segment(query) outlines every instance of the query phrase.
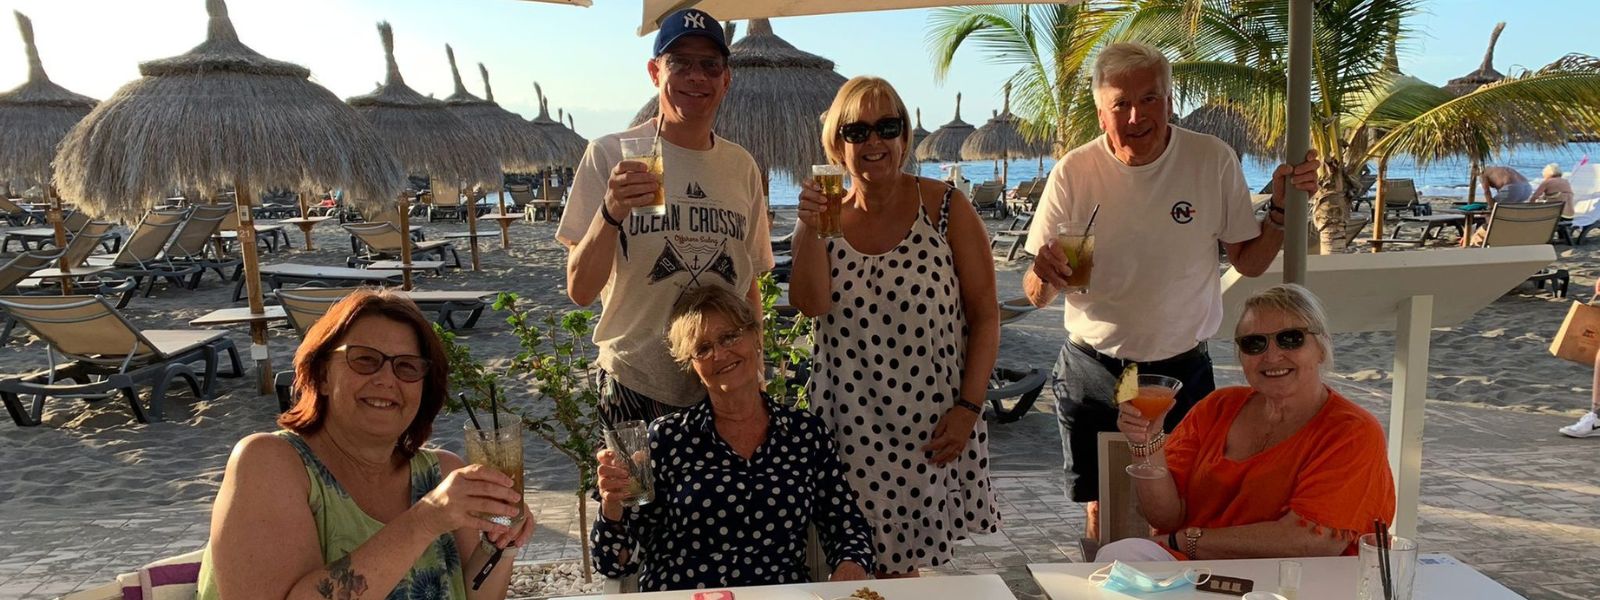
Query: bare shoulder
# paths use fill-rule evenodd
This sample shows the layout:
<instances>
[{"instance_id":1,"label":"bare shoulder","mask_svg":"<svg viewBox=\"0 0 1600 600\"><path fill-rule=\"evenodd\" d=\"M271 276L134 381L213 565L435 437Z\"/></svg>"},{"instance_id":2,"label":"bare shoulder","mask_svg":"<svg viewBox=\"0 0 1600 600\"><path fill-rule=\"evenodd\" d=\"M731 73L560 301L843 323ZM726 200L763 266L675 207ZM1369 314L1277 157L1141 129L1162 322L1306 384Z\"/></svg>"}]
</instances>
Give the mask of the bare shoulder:
<instances>
[{"instance_id":1,"label":"bare shoulder","mask_svg":"<svg viewBox=\"0 0 1600 600\"><path fill-rule=\"evenodd\" d=\"M448 450L442 449L420 449L419 452L432 452L435 456L438 462L441 474L448 474L465 466L465 461L458 455Z\"/></svg>"},{"instance_id":2,"label":"bare shoulder","mask_svg":"<svg viewBox=\"0 0 1600 600\"><path fill-rule=\"evenodd\" d=\"M952 206L957 206L968 201L965 195L958 189L943 181L927 177L917 176L919 197L930 214L937 214L942 205L947 191L951 196Z\"/></svg>"},{"instance_id":3,"label":"bare shoulder","mask_svg":"<svg viewBox=\"0 0 1600 600\"><path fill-rule=\"evenodd\" d=\"M229 460L228 470L232 472L244 472L275 477L295 475L302 472L304 463L296 449L285 439L277 435L269 433L256 433L241 439L234 447Z\"/></svg>"}]
</instances>

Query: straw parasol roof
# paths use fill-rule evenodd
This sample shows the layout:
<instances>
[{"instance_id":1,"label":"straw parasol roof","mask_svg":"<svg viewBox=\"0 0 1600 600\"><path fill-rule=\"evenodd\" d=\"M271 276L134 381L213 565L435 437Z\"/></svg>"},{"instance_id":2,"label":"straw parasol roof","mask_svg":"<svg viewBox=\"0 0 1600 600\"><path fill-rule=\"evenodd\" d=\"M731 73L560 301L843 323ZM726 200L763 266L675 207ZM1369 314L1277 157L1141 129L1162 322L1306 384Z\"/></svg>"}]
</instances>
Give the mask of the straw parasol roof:
<instances>
[{"instance_id":1,"label":"straw parasol roof","mask_svg":"<svg viewBox=\"0 0 1600 600\"><path fill-rule=\"evenodd\" d=\"M1240 155L1249 155L1261 157L1273 156L1279 154L1278 149L1267 145L1259 139L1247 116L1243 114L1234 106L1224 103L1212 103L1197 108L1187 115L1178 120L1176 124L1185 129L1215 136L1223 141Z\"/></svg>"},{"instance_id":2,"label":"straw parasol roof","mask_svg":"<svg viewBox=\"0 0 1600 600\"><path fill-rule=\"evenodd\" d=\"M978 128L961 143L960 153L962 160L1007 160L1015 158L1035 158L1049 154L1048 146L1027 139L1018 128L1019 121L1009 109L1010 83L1005 85L1003 110Z\"/></svg>"},{"instance_id":3,"label":"straw parasol roof","mask_svg":"<svg viewBox=\"0 0 1600 600\"><path fill-rule=\"evenodd\" d=\"M914 158L919 161L957 162L961 160L961 148L967 137L976 131L973 126L963 121L960 116L961 94L956 95L956 106L954 119L929 135L916 147Z\"/></svg>"},{"instance_id":4,"label":"straw parasol roof","mask_svg":"<svg viewBox=\"0 0 1600 600\"><path fill-rule=\"evenodd\" d=\"M931 133L924 129L921 122L920 112L920 108L915 110L916 118L915 127L912 133L912 148L913 150L919 146L923 139L924 139Z\"/></svg>"},{"instance_id":5,"label":"straw parasol roof","mask_svg":"<svg viewBox=\"0 0 1600 600\"><path fill-rule=\"evenodd\" d=\"M454 93L444 100L448 110L464 121L477 142L486 147L503 171L534 172L551 163L555 157L555 150L529 122L492 101L476 97L466 90L458 69L452 47L445 45L454 81ZM480 62L479 66L487 97L492 98L487 69Z\"/></svg>"},{"instance_id":6,"label":"straw parasol roof","mask_svg":"<svg viewBox=\"0 0 1600 600\"><path fill-rule=\"evenodd\" d=\"M555 164L565 166L574 166L578 164L587 150L588 141L559 121L551 119L548 108L548 98L543 94L541 86L535 81L536 94L539 100L540 114L530 122L556 147L556 157Z\"/></svg>"},{"instance_id":7,"label":"straw parasol roof","mask_svg":"<svg viewBox=\"0 0 1600 600\"><path fill-rule=\"evenodd\" d=\"M171 188L219 190L238 183L252 190L344 187L356 198L389 198L400 190L404 181L395 160L361 118L328 90L310 81L307 68L258 55L239 40L222 0L206 0L210 18L207 40L183 55L141 63L142 78L125 85L82 120L64 139L55 158L55 184L63 197L75 200L90 215L134 222L147 205L166 197Z\"/></svg>"},{"instance_id":8,"label":"straw parasol roof","mask_svg":"<svg viewBox=\"0 0 1600 600\"><path fill-rule=\"evenodd\" d=\"M377 25L386 56L387 70L385 82L370 94L351 98L347 101L377 132L408 174L424 175L447 182L492 187L500 186L502 175L498 162L475 132L442 101L423 96L405 84L394 56L393 31L386 21Z\"/></svg>"},{"instance_id":9,"label":"straw parasol roof","mask_svg":"<svg viewBox=\"0 0 1600 600\"><path fill-rule=\"evenodd\" d=\"M810 178L810 165L828 162L821 146L821 123L818 117L827 110L846 78L834 71L834 61L801 50L774 33L769 19L753 19L745 36L730 46L729 63L734 72L732 83L722 103L715 128L718 134L744 147L763 168L782 173L797 181ZM632 121L637 125L658 115L658 99L652 96Z\"/></svg>"},{"instance_id":10,"label":"straw parasol roof","mask_svg":"<svg viewBox=\"0 0 1600 600\"><path fill-rule=\"evenodd\" d=\"M1493 64L1494 52L1498 39L1506 26L1506 22L1499 22L1493 30L1485 56L1482 63L1478 69L1459 78L1451 79L1444 89L1458 96L1469 93L1486 84L1498 82L1504 78L1503 74L1494 69Z\"/></svg>"},{"instance_id":11,"label":"straw parasol roof","mask_svg":"<svg viewBox=\"0 0 1600 600\"><path fill-rule=\"evenodd\" d=\"M21 177L40 182L48 181L51 161L60 142L75 124L88 115L97 103L95 99L74 93L50 81L44 69L35 43L31 20L18 11L15 15L20 30L29 64L28 80L20 86L0 95L0 149L0 178Z\"/></svg>"}]
</instances>

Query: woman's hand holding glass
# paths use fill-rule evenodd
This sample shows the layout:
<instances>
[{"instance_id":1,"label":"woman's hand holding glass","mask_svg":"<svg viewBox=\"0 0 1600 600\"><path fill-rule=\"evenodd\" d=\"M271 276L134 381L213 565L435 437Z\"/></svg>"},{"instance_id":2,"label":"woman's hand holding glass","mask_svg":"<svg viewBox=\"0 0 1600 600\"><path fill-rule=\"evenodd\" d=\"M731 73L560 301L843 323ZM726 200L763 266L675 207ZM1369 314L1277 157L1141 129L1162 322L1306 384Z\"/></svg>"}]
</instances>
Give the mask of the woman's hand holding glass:
<instances>
[{"instance_id":1,"label":"woman's hand holding glass","mask_svg":"<svg viewBox=\"0 0 1600 600\"><path fill-rule=\"evenodd\" d=\"M1119 416L1117 422L1118 430L1133 444L1146 444L1161 432L1166 412L1156 419L1147 419L1132 402L1123 402L1118 404Z\"/></svg>"},{"instance_id":2,"label":"woman's hand holding glass","mask_svg":"<svg viewBox=\"0 0 1600 600\"><path fill-rule=\"evenodd\" d=\"M607 448L599 451L596 455L599 464L597 468L597 487L601 496L601 513L608 521L621 521L624 503L630 496L632 478L625 464L613 450Z\"/></svg>"},{"instance_id":3,"label":"woman's hand holding glass","mask_svg":"<svg viewBox=\"0 0 1600 600\"><path fill-rule=\"evenodd\" d=\"M811 231L817 230L821 225L821 214L826 208L829 201L813 179L805 179L800 182L801 190L798 200L798 219Z\"/></svg>"},{"instance_id":4,"label":"woman's hand holding glass","mask_svg":"<svg viewBox=\"0 0 1600 600\"><path fill-rule=\"evenodd\" d=\"M431 534L442 535L459 529L472 528L485 532L492 543L503 548L508 540L519 544L525 541L532 530L532 519L524 519L521 527L515 529L489 521L484 515L499 515L513 517L527 510L522 504L520 495L512 489L513 481L501 472L483 465L468 465L451 473L433 490L419 500L415 507Z\"/></svg>"}]
</instances>

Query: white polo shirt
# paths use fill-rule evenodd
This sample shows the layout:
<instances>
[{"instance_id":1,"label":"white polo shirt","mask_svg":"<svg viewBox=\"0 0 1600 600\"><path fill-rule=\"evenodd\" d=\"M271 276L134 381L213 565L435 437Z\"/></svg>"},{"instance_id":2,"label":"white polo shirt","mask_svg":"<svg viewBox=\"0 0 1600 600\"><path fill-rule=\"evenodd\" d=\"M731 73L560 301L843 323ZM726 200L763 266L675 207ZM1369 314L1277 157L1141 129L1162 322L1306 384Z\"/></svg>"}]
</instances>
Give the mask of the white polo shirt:
<instances>
[{"instance_id":1,"label":"white polo shirt","mask_svg":"<svg viewBox=\"0 0 1600 600\"><path fill-rule=\"evenodd\" d=\"M1222 315L1218 242L1241 243L1260 235L1242 170L1234 151L1218 138L1172 126L1169 143L1158 160L1143 166L1128 166L1113 156L1104 135L1067 153L1053 168L1029 232L1026 249L1036 255L1047 240L1055 238L1058 224L1070 220L1086 222L1098 202L1099 212L1094 223L1095 247L1092 277L1087 293L1066 294L1065 328L1100 352L1128 360L1145 361L1165 359L1189 350L1218 331Z\"/></svg>"}]
</instances>

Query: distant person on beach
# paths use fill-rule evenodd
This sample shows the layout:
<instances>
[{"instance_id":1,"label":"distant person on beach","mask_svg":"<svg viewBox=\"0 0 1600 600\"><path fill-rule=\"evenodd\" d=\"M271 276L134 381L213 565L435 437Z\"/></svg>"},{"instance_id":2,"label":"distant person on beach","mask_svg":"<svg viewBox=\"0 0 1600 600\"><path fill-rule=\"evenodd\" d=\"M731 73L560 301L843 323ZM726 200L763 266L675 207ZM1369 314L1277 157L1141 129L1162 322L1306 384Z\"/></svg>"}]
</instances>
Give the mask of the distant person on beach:
<instances>
[{"instance_id":1,"label":"distant person on beach","mask_svg":"<svg viewBox=\"0 0 1600 600\"><path fill-rule=\"evenodd\" d=\"M1302 286L1287 284L1271 287L1247 299L1234 335L1247 386L1224 388L1207 395L1169 436L1159 420L1147 420L1131 402L1121 405L1117 426L1133 446L1135 455L1167 470L1159 479L1134 479L1138 510L1159 535L1115 541L1099 550L1096 561L1198 560L1356 555L1358 535L1371 529L1375 520L1391 522L1397 505L1382 426L1372 414L1323 383L1323 370L1332 365L1332 345L1322 304Z\"/></svg>"},{"instance_id":2,"label":"distant person on beach","mask_svg":"<svg viewBox=\"0 0 1600 600\"><path fill-rule=\"evenodd\" d=\"M492 523L481 516L530 514L510 476L481 465L467 465L452 452L421 448L447 395L447 356L430 322L411 301L393 293L358 290L339 302L308 331L294 358L296 405L277 419L283 431L250 435L235 445L213 508L210 535L199 577L199 598L438 598L455 600L505 598L514 561L500 560L480 589L468 592L466 584L486 565L494 549L522 547L536 527L531 517L512 527Z\"/></svg>"},{"instance_id":3,"label":"distant person on beach","mask_svg":"<svg viewBox=\"0 0 1600 600\"><path fill-rule=\"evenodd\" d=\"M774 265L760 169L745 149L713 133L712 128L732 77L722 25L705 12L691 9L676 12L662 20L646 70L658 92L659 117L624 131L593 140L578 167L556 238L568 248L567 293L576 304L589 307L598 297L604 308L594 334L602 380L601 418L609 422L652 419L697 404L707 397L701 382L674 363L662 334L674 302L695 286L718 285L747 296L753 307L761 306L756 276ZM661 178L652 174L644 162L622 159L621 140L629 138L655 138L665 170ZM660 192L665 194L665 210L658 215L636 210L652 205Z\"/></svg>"},{"instance_id":4,"label":"distant person on beach","mask_svg":"<svg viewBox=\"0 0 1600 600\"><path fill-rule=\"evenodd\" d=\"M1574 214L1574 192L1571 182L1563 177L1563 171L1558 163L1550 163L1543 170L1544 179L1531 195L1535 201L1556 202L1561 202L1564 206L1562 214L1563 218L1571 218Z\"/></svg>"},{"instance_id":5,"label":"distant person on beach","mask_svg":"<svg viewBox=\"0 0 1600 600\"><path fill-rule=\"evenodd\" d=\"M1527 202L1533 195L1533 188L1527 179L1521 174L1512 168L1503 166L1490 166L1483 169L1480 175L1481 186L1486 200L1489 204L1500 203L1520 203Z\"/></svg>"},{"instance_id":6,"label":"distant person on beach","mask_svg":"<svg viewBox=\"0 0 1600 600\"><path fill-rule=\"evenodd\" d=\"M1216 255L1220 242L1234 268L1248 277L1264 273L1282 247L1285 192L1291 186L1314 194L1320 162L1312 150L1298 166L1279 165L1273 175L1270 203L1265 220L1256 221L1242 170L1234 151L1219 139L1169 125L1173 99L1170 62L1159 50L1142 44L1118 43L1101 50L1092 71L1093 93L1103 135L1067 153L1052 169L1027 238L1026 249L1037 257L1024 279L1025 294L1035 306L1048 306L1068 284L1072 269L1057 242L1058 225L1085 228L1093 218L1093 268L1086 291L1066 294L1065 327L1068 333L1054 370L1057 409L1071 500L1087 503L1088 538L1098 535L1097 434L1117 430L1113 383L1126 366L1137 362L1140 373L1168 375L1184 384L1164 427L1174 429L1194 404L1215 388L1206 342L1219 327L1223 311Z\"/></svg>"},{"instance_id":7,"label":"distant person on beach","mask_svg":"<svg viewBox=\"0 0 1600 600\"><path fill-rule=\"evenodd\" d=\"M861 512L834 441L822 419L808 411L776 403L764 393L761 314L741 296L723 288L710 286L689 291L675 306L667 335L673 356L709 389L709 401L656 420L650 425L651 459L647 466L656 487L653 501L633 508L623 507L633 477L624 458L608 448L598 451L597 485L602 504L593 529L591 551L598 572L614 578L638 572L640 591L801 583L809 580L806 554L808 529L815 528L834 581L869 579L874 565L871 527Z\"/></svg>"},{"instance_id":8,"label":"distant person on beach","mask_svg":"<svg viewBox=\"0 0 1600 600\"><path fill-rule=\"evenodd\" d=\"M855 77L840 87L826 116L821 141L831 164L842 166L851 185L842 198L829 200L815 181L802 181L789 296L792 305L815 320L813 370L807 386L810 402L833 432L866 516L874 523L880 576L916 576L920 568L944 564L953 558L957 541L998 530L999 514L990 482L987 426L982 417L988 383L998 354L999 328L995 270L984 223L966 197L949 184L908 173L911 133L910 114L890 83L875 77ZM835 203L839 236L821 239L825 206Z\"/></svg>"}]
</instances>

